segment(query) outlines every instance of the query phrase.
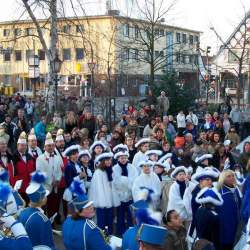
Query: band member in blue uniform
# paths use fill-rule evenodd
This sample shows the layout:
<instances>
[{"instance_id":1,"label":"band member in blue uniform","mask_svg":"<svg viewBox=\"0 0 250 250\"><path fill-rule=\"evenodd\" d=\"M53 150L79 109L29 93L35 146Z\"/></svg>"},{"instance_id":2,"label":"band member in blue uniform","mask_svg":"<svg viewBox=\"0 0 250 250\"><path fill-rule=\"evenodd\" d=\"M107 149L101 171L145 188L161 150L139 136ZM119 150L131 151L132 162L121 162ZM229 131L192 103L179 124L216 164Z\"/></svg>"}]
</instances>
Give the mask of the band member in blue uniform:
<instances>
[{"instance_id":1,"label":"band member in blue uniform","mask_svg":"<svg viewBox=\"0 0 250 250\"><path fill-rule=\"evenodd\" d=\"M167 232L166 228L158 226L147 224L142 224L139 230L139 235L138 235L140 246L139 250L150 250L155 249L153 250L163 249L161 248L164 244L166 239L167 233Z\"/></svg>"},{"instance_id":2,"label":"band member in blue uniform","mask_svg":"<svg viewBox=\"0 0 250 250\"><path fill-rule=\"evenodd\" d=\"M236 180L235 173L231 170L224 170L221 174L219 178L218 185L218 189L224 201L222 206L218 207L217 211L219 215L220 221L220 237L221 249L226 250L232 250L234 245L235 240L238 226L240 219L240 215L241 199L242 195L240 191L236 185Z\"/></svg>"},{"instance_id":3,"label":"band member in blue uniform","mask_svg":"<svg viewBox=\"0 0 250 250\"><path fill-rule=\"evenodd\" d=\"M31 182L27 188L26 192L30 200L29 207L25 209L20 213L19 218L20 221L24 226L27 232L32 243L33 247L40 246L44 246L54 250L56 249L54 245L53 238L51 221L44 213L42 207L46 205L47 199L46 197L49 193L49 191L45 189L46 174L39 171L37 171L32 175Z\"/></svg>"},{"instance_id":4,"label":"band member in blue uniform","mask_svg":"<svg viewBox=\"0 0 250 250\"><path fill-rule=\"evenodd\" d=\"M95 215L95 211L93 206L93 202L88 200L88 198L81 186L81 182L77 181L73 181L71 185L70 189L73 194L73 200L68 203L72 215L67 217L63 225L63 239L66 250L76 250L80 249L87 250L112 250L111 246L105 240L104 234L102 230L91 220Z\"/></svg>"},{"instance_id":5,"label":"band member in blue uniform","mask_svg":"<svg viewBox=\"0 0 250 250\"><path fill-rule=\"evenodd\" d=\"M116 153L114 157L117 163L113 168L113 185L114 191L117 195L120 203L117 209L117 230L116 230L118 235L122 235L126 229L126 225L125 221L127 221L127 227L133 226L131 212L129 207L133 202L132 193L132 189L133 183L138 174L136 168L128 162L129 153L127 151L123 152L121 151Z\"/></svg>"},{"instance_id":6,"label":"band member in blue uniform","mask_svg":"<svg viewBox=\"0 0 250 250\"><path fill-rule=\"evenodd\" d=\"M196 212L195 217L195 225L197 233L197 237L200 239L205 239L213 243L216 250L220 250L220 224L219 217L216 211L216 207L220 206L223 204L223 200L220 194L215 188L211 188L205 187L197 194L196 198L196 202L200 204L202 204L201 205Z\"/></svg>"},{"instance_id":7,"label":"band member in blue uniform","mask_svg":"<svg viewBox=\"0 0 250 250\"><path fill-rule=\"evenodd\" d=\"M3 250L31 250L33 249L30 241L26 231L25 230L23 226L20 222L16 221L14 217L6 213L6 208L8 200L9 195L11 194L11 190L9 186L9 185L1 183L0 184L0 224L5 228L10 230L13 236L11 238L6 236L2 231L2 229L0 229L0 249Z\"/></svg>"}]
</instances>

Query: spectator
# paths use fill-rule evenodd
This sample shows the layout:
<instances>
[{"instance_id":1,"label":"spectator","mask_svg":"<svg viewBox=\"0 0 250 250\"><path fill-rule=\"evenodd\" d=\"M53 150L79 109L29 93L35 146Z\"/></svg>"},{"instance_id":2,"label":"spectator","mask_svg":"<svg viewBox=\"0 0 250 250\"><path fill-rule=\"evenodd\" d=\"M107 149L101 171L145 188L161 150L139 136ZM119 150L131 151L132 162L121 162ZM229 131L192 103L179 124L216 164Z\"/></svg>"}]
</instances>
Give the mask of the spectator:
<instances>
[{"instance_id":1,"label":"spectator","mask_svg":"<svg viewBox=\"0 0 250 250\"><path fill-rule=\"evenodd\" d=\"M149 89L148 92L147 100L147 104L148 106L152 105L156 106L157 104L157 99L154 95L151 89Z\"/></svg>"},{"instance_id":2,"label":"spectator","mask_svg":"<svg viewBox=\"0 0 250 250\"><path fill-rule=\"evenodd\" d=\"M46 125L47 121L46 117L42 116L44 117L41 117L41 121L36 124L34 128L38 143L40 146L43 145L44 142L46 137Z\"/></svg>"},{"instance_id":3,"label":"spectator","mask_svg":"<svg viewBox=\"0 0 250 250\"><path fill-rule=\"evenodd\" d=\"M27 120L29 121L31 126L33 126L33 122L34 116L35 106L30 97L27 102L25 104L24 109L26 113Z\"/></svg>"},{"instance_id":4,"label":"spectator","mask_svg":"<svg viewBox=\"0 0 250 250\"><path fill-rule=\"evenodd\" d=\"M243 148L243 152L240 154L239 163L240 164L242 165L244 170L245 170L247 164L250 159L250 143L248 140L246 143L245 141Z\"/></svg>"},{"instance_id":5,"label":"spectator","mask_svg":"<svg viewBox=\"0 0 250 250\"><path fill-rule=\"evenodd\" d=\"M219 120L217 120L214 125L214 127L213 131L219 134L222 141L224 140L225 134L225 133L222 122Z\"/></svg>"},{"instance_id":6,"label":"spectator","mask_svg":"<svg viewBox=\"0 0 250 250\"><path fill-rule=\"evenodd\" d=\"M188 247L186 239L186 234L187 232L178 213L174 210L171 210L167 212L167 213L163 218L163 222L166 227L168 231L166 241L165 239L165 244L163 248L165 250L188 250Z\"/></svg>"},{"instance_id":7,"label":"spectator","mask_svg":"<svg viewBox=\"0 0 250 250\"><path fill-rule=\"evenodd\" d=\"M229 116L233 123L235 127L237 133L239 133L239 129L241 120L241 113L238 107L236 105L231 111Z\"/></svg>"},{"instance_id":8,"label":"spectator","mask_svg":"<svg viewBox=\"0 0 250 250\"><path fill-rule=\"evenodd\" d=\"M65 122L65 132L71 133L74 128L77 127L77 118L74 112L73 111L69 111L68 113L67 111Z\"/></svg>"},{"instance_id":9,"label":"spectator","mask_svg":"<svg viewBox=\"0 0 250 250\"><path fill-rule=\"evenodd\" d=\"M84 118L79 126L80 126L80 129L85 128L87 128L89 132L89 137L92 141L94 139L94 135L96 124L95 118L93 117L91 112L86 112Z\"/></svg>"},{"instance_id":10,"label":"spectator","mask_svg":"<svg viewBox=\"0 0 250 250\"><path fill-rule=\"evenodd\" d=\"M19 108L17 113L17 117L14 118L13 121L17 126L18 128L18 123L20 128L20 124L22 126L22 130L26 133L28 133L29 129L29 125L27 119L25 119L24 112L24 110L20 108Z\"/></svg>"},{"instance_id":11,"label":"spectator","mask_svg":"<svg viewBox=\"0 0 250 250\"><path fill-rule=\"evenodd\" d=\"M168 97L166 95L165 91L161 91L160 95L157 99L158 110L158 114L160 114L161 118L163 115L167 115L167 113L169 109L170 106Z\"/></svg>"},{"instance_id":12,"label":"spectator","mask_svg":"<svg viewBox=\"0 0 250 250\"><path fill-rule=\"evenodd\" d=\"M4 105L2 104L0 104L0 123L3 123L4 121L5 116L6 112L4 109Z\"/></svg>"},{"instance_id":13,"label":"spectator","mask_svg":"<svg viewBox=\"0 0 250 250\"><path fill-rule=\"evenodd\" d=\"M174 125L170 122L169 121L169 117L167 116L163 116L163 124L165 128L165 135L168 141L172 144L173 144L175 136L176 136L176 131Z\"/></svg>"},{"instance_id":14,"label":"spectator","mask_svg":"<svg viewBox=\"0 0 250 250\"><path fill-rule=\"evenodd\" d=\"M55 129L61 129L59 128L63 129L64 127L63 121L61 117L59 112L55 112L54 115L53 119L53 123L55 127Z\"/></svg>"},{"instance_id":15,"label":"spectator","mask_svg":"<svg viewBox=\"0 0 250 250\"><path fill-rule=\"evenodd\" d=\"M230 140L232 143L232 148L236 147L240 142L240 138L236 131L236 128L233 126L232 125L229 131L225 137L225 140Z\"/></svg>"},{"instance_id":16,"label":"spectator","mask_svg":"<svg viewBox=\"0 0 250 250\"><path fill-rule=\"evenodd\" d=\"M145 127L143 133L143 137L148 137L153 133L153 129L156 123L156 122L155 118L153 118L149 120L149 124Z\"/></svg>"},{"instance_id":17,"label":"spectator","mask_svg":"<svg viewBox=\"0 0 250 250\"><path fill-rule=\"evenodd\" d=\"M188 121L192 123L195 127L198 126L198 117L193 113L194 112L190 110L188 116L187 114L186 119L187 123Z\"/></svg>"},{"instance_id":18,"label":"spectator","mask_svg":"<svg viewBox=\"0 0 250 250\"><path fill-rule=\"evenodd\" d=\"M223 127L225 134L227 134L231 126L231 122L229 118L228 113L224 113L223 122Z\"/></svg>"},{"instance_id":19,"label":"spectator","mask_svg":"<svg viewBox=\"0 0 250 250\"><path fill-rule=\"evenodd\" d=\"M177 127L179 131L184 132L184 131L186 128L186 120L185 115L182 110L178 113L177 118Z\"/></svg>"}]
</instances>

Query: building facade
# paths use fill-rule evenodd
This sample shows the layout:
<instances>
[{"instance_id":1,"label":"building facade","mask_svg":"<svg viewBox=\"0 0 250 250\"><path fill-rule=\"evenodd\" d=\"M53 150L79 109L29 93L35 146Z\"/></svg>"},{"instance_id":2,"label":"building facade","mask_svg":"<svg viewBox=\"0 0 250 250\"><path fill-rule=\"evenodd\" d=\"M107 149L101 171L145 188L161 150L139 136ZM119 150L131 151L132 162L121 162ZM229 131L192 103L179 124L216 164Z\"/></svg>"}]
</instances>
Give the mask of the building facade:
<instances>
[{"instance_id":1,"label":"building facade","mask_svg":"<svg viewBox=\"0 0 250 250\"><path fill-rule=\"evenodd\" d=\"M180 75L180 80L193 85L198 84L198 54L196 50L196 46L200 39L200 32L183 28L165 25L164 23L157 23L154 27L153 37L154 43L152 48L148 48L147 43L149 34L146 28L147 21L128 18L117 15L96 16L58 19L58 56L63 61L60 73L59 87L62 91L78 95L99 96L103 95L124 96L143 95L149 83L152 61L149 56L153 54L154 74L156 83L168 71L174 70ZM1 45L0 66L0 81L2 85L10 85L20 92L31 90L33 82L29 73L29 66L28 59L36 54L39 58L39 79L36 83L36 90L45 90L47 82L48 63L34 24L28 20L15 22L0 22L0 41ZM47 45L50 41L50 27L46 20L38 20Z\"/></svg>"}]
</instances>

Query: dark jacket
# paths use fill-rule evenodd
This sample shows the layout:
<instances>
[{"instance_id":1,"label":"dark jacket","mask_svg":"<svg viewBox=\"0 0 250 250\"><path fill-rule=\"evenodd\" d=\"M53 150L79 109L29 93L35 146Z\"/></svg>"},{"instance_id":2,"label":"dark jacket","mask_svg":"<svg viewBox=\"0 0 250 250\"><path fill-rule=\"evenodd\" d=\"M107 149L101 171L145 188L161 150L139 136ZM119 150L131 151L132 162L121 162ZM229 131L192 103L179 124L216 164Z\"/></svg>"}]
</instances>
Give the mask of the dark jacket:
<instances>
[{"instance_id":1,"label":"dark jacket","mask_svg":"<svg viewBox=\"0 0 250 250\"><path fill-rule=\"evenodd\" d=\"M177 231L170 229L168 229L167 237L165 243L165 244L162 249L165 250L188 250L188 248L186 240L186 233L187 233L185 228L183 227L182 227Z\"/></svg>"}]
</instances>

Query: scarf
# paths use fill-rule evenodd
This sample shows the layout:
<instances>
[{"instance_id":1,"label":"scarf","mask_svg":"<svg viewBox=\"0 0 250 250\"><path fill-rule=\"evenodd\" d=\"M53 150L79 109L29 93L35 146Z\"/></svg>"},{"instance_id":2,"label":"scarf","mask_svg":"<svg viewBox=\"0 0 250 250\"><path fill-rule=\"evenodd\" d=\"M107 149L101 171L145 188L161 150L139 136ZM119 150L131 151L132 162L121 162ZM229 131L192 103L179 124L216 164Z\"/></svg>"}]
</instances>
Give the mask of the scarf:
<instances>
[{"instance_id":1,"label":"scarf","mask_svg":"<svg viewBox=\"0 0 250 250\"><path fill-rule=\"evenodd\" d=\"M108 180L110 182L114 181L113 180L112 175L113 172L112 167L106 167L105 170L107 174Z\"/></svg>"},{"instance_id":2,"label":"scarf","mask_svg":"<svg viewBox=\"0 0 250 250\"><path fill-rule=\"evenodd\" d=\"M128 172L127 167L128 163L124 164L123 164L119 162L118 163L118 164L121 168L122 172L122 176L124 176L128 177Z\"/></svg>"},{"instance_id":3,"label":"scarf","mask_svg":"<svg viewBox=\"0 0 250 250\"><path fill-rule=\"evenodd\" d=\"M176 180L176 181L179 185L180 194L182 199L183 199L184 194L186 187L186 182L184 181L180 181Z\"/></svg>"}]
</instances>

